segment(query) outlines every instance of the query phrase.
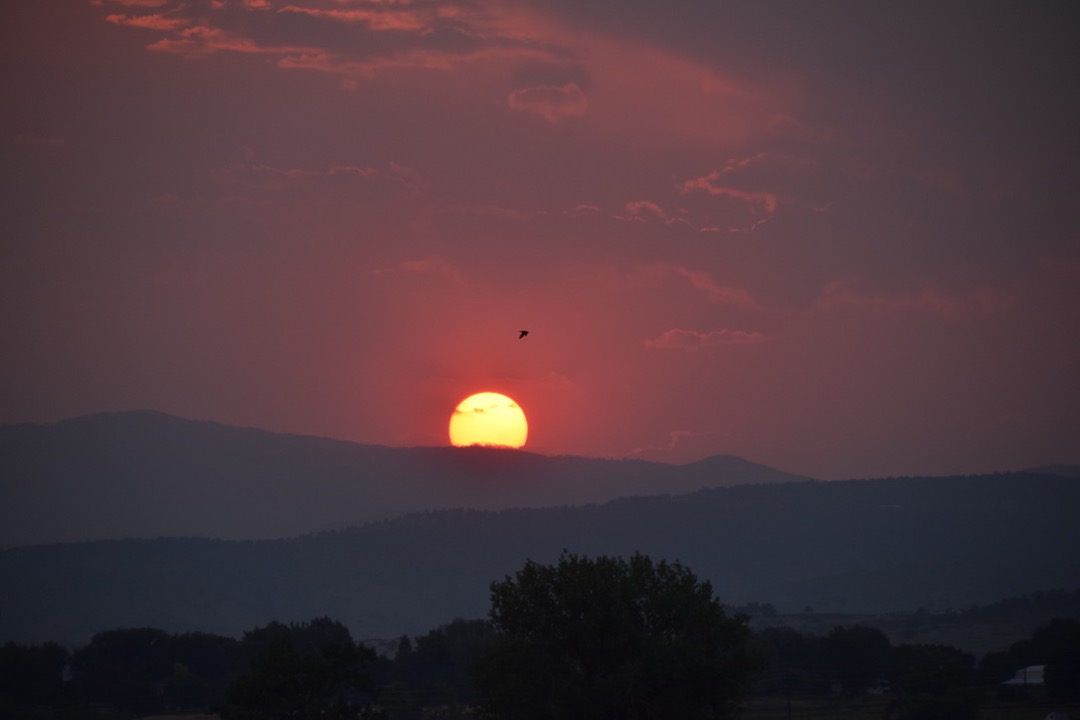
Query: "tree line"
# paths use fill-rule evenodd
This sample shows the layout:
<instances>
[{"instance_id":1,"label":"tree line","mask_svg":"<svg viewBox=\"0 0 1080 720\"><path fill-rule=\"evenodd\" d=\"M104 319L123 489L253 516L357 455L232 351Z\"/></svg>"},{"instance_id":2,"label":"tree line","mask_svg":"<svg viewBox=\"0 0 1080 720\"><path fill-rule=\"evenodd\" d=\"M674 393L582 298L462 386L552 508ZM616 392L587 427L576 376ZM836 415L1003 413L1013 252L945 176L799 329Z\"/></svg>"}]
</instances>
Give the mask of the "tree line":
<instances>
[{"instance_id":1,"label":"tree line","mask_svg":"<svg viewBox=\"0 0 1080 720\"><path fill-rule=\"evenodd\" d=\"M1002 682L1026 665L1045 664L1045 692L1049 698L1080 701L1080 621L1058 618L1007 649L981 658L944 645L893 644L881 630L866 626L838 627L823 635L805 635L787 626L751 631L748 614L732 613L717 600L710 585L679 563L654 562L647 556L590 558L565 552L556 564L526 563L517 573L491 585L491 609L486 620L458 620L417 637L402 636L392 652L382 654L354 640L343 623L327 618L288 624L273 622L234 638L196 632L173 634L150 628L118 629L97 634L88 644L73 651L54 643L0 646L0 717L34 720L115 720L171 712L215 712L225 720L344 720L366 718L392 720L479 717L512 720L598 718L637 720L732 717L747 693L787 698L887 692L891 718L975 718L982 700L1003 691Z\"/></svg>"}]
</instances>

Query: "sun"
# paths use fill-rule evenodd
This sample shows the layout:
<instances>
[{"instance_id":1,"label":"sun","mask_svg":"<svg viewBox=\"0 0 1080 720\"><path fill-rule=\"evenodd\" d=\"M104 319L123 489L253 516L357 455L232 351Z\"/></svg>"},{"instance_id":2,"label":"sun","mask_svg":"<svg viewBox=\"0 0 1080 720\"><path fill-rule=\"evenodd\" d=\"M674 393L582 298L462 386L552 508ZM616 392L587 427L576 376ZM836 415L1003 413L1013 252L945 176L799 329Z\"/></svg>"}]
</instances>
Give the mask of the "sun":
<instances>
[{"instance_id":1,"label":"sun","mask_svg":"<svg viewBox=\"0 0 1080 720\"><path fill-rule=\"evenodd\" d=\"M451 415L449 426L449 435L451 444L458 447L475 445L519 448L525 445L528 432L528 426L525 414L519 405L512 399L502 394L493 392L482 392L470 396L461 401Z\"/></svg>"}]
</instances>

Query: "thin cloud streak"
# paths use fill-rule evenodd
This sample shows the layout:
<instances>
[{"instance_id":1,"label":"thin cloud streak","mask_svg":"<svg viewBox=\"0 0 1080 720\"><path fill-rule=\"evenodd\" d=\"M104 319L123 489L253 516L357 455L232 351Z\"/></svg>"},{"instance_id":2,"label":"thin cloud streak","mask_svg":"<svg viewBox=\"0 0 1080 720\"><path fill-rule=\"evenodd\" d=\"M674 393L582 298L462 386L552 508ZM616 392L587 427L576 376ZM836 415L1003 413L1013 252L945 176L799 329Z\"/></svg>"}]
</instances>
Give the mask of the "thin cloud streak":
<instances>
[{"instance_id":1,"label":"thin cloud streak","mask_svg":"<svg viewBox=\"0 0 1080 720\"><path fill-rule=\"evenodd\" d=\"M724 329L711 330L703 332L676 328L668 330L655 338L646 339L643 344L650 349L694 351L722 345L743 345L760 343L766 341L767 337L761 332Z\"/></svg>"}]
</instances>

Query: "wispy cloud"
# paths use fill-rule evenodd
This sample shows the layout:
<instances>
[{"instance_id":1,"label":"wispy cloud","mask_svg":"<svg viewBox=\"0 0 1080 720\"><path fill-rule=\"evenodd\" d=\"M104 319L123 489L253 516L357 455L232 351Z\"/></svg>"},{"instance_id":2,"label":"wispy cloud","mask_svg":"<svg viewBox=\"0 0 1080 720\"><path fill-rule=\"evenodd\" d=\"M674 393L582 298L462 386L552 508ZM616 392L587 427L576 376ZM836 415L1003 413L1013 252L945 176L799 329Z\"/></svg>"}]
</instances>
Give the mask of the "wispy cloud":
<instances>
[{"instance_id":1,"label":"wispy cloud","mask_svg":"<svg viewBox=\"0 0 1080 720\"><path fill-rule=\"evenodd\" d=\"M559 211L561 215L577 217L584 216L594 216L601 212L602 208L598 205L587 203L580 203L568 210Z\"/></svg>"},{"instance_id":2,"label":"wispy cloud","mask_svg":"<svg viewBox=\"0 0 1080 720\"><path fill-rule=\"evenodd\" d=\"M551 123L557 123L565 117L580 116L587 112L589 105L588 100L581 88L572 81L561 86L543 85L513 90L508 97L508 104L512 109L529 112L539 115Z\"/></svg>"},{"instance_id":3,"label":"wispy cloud","mask_svg":"<svg viewBox=\"0 0 1080 720\"><path fill-rule=\"evenodd\" d=\"M667 219L667 214L659 204L648 200L640 200L627 203L624 208L626 214L614 216L620 220L641 221L651 218L662 220Z\"/></svg>"},{"instance_id":4,"label":"wispy cloud","mask_svg":"<svg viewBox=\"0 0 1080 720\"><path fill-rule=\"evenodd\" d=\"M639 290L671 285L675 286L684 281L688 287L714 303L736 306L746 310L760 309L760 302L747 290L740 287L719 283L707 272L688 268L680 264L663 262L637 264L627 268L612 266L605 267L595 270L589 277L591 282L614 289L625 290Z\"/></svg>"},{"instance_id":5,"label":"wispy cloud","mask_svg":"<svg viewBox=\"0 0 1080 720\"><path fill-rule=\"evenodd\" d=\"M168 0L91 0L91 4L97 6L101 6L110 4L128 7L139 7L154 8L161 7L167 4Z\"/></svg>"},{"instance_id":6,"label":"wispy cloud","mask_svg":"<svg viewBox=\"0 0 1080 720\"><path fill-rule=\"evenodd\" d=\"M400 265L400 269L404 272L413 274L442 276L455 282L461 282L463 278L457 267L436 255L432 255L425 258L403 261Z\"/></svg>"},{"instance_id":7,"label":"wispy cloud","mask_svg":"<svg viewBox=\"0 0 1080 720\"><path fill-rule=\"evenodd\" d=\"M681 429L668 430L666 441L659 445L649 446L640 446L631 449L628 454L637 457L655 457L659 459L668 460L672 454L690 447L700 446L706 452L710 452L710 447L723 439L723 434L712 431L706 431Z\"/></svg>"},{"instance_id":8,"label":"wispy cloud","mask_svg":"<svg viewBox=\"0 0 1080 720\"><path fill-rule=\"evenodd\" d=\"M185 19L156 14L138 16L121 14L111 14L106 17L106 21L119 25L162 31L172 31L186 26L190 23Z\"/></svg>"},{"instance_id":9,"label":"wispy cloud","mask_svg":"<svg viewBox=\"0 0 1080 720\"><path fill-rule=\"evenodd\" d=\"M300 168L289 168L285 169L259 164L236 164L217 168L211 171L212 179L223 185L261 191L277 191L304 183L320 179L335 178L347 181L352 180L370 180L375 174L375 169L350 166L335 166L322 170L312 170Z\"/></svg>"},{"instance_id":10,"label":"wispy cloud","mask_svg":"<svg viewBox=\"0 0 1080 720\"><path fill-rule=\"evenodd\" d=\"M503 220L518 220L535 215L520 209L491 204L473 205L455 205L442 206L441 212L451 215L488 217Z\"/></svg>"},{"instance_id":11,"label":"wispy cloud","mask_svg":"<svg viewBox=\"0 0 1080 720\"><path fill-rule=\"evenodd\" d=\"M416 276L439 277L456 283L465 281L464 275L457 266L437 254L424 257L404 260L393 266L374 269L369 273L376 276Z\"/></svg>"},{"instance_id":12,"label":"wispy cloud","mask_svg":"<svg viewBox=\"0 0 1080 720\"><path fill-rule=\"evenodd\" d=\"M327 9L304 7L292 5L281 8L278 13L294 13L346 23L362 23L369 29L375 31L418 31L431 28L433 19L440 17L436 14L426 17L424 13L414 9L404 10L373 7L358 9Z\"/></svg>"},{"instance_id":13,"label":"wispy cloud","mask_svg":"<svg viewBox=\"0 0 1080 720\"><path fill-rule=\"evenodd\" d=\"M174 53L187 56L206 56L221 52L229 52L249 54L283 55L287 54L302 55L306 52L312 52L302 47L286 48L261 46L256 42L240 35L231 33L223 29L207 25L195 25L182 29L172 37L159 40L147 46L147 50L159 52Z\"/></svg>"},{"instance_id":14,"label":"wispy cloud","mask_svg":"<svg viewBox=\"0 0 1080 720\"><path fill-rule=\"evenodd\" d=\"M767 340L767 336L757 331L748 331L725 329L699 331L675 328L665 331L656 337L646 339L643 344L650 349L693 351L724 345L743 345L760 343Z\"/></svg>"},{"instance_id":15,"label":"wispy cloud","mask_svg":"<svg viewBox=\"0 0 1080 720\"><path fill-rule=\"evenodd\" d=\"M949 294L933 289L925 289L918 293L890 295L860 292L848 284L834 280L825 286L815 305L819 309L827 310L847 306L864 308L877 312L927 311L950 317L955 317L973 313L992 314L1007 308L1012 302L1007 298L987 290L977 290L962 294Z\"/></svg>"},{"instance_id":16,"label":"wispy cloud","mask_svg":"<svg viewBox=\"0 0 1080 720\"><path fill-rule=\"evenodd\" d=\"M673 265L669 267L671 271L687 280L693 288L705 294L711 301L728 303L754 309L759 305L756 299L745 289L718 284L707 273Z\"/></svg>"},{"instance_id":17,"label":"wispy cloud","mask_svg":"<svg viewBox=\"0 0 1080 720\"><path fill-rule=\"evenodd\" d=\"M373 78L386 71L405 68L445 70L476 62L534 59L540 61L553 57L551 44L537 41L534 28L500 7L483 2L463 5L447 2L337 2L336 6L300 0L276 9L267 0L245 0L237 5L214 0L210 4L217 12L204 13L193 3L178 3L170 11L171 26L159 22L155 29L174 31L172 36L149 45L147 49L193 57L204 57L223 52L269 55L282 69L316 71L353 79ZM583 95L578 87L557 87L548 92L543 88L522 88L512 100L519 109L533 110L554 119L582 112ZM135 27L152 21L115 16L114 22Z\"/></svg>"},{"instance_id":18,"label":"wispy cloud","mask_svg":"<svg viewBox=\"0 0 1080 720\"><path fill-rule=\"evenodd\" d=\"M720 184L719 181L724 177L724 173L720 171L714 171L704 176L684 181L681 186L681 192L687 193L701 190L713 196L721 196L740 200L753 205L759 206L768 214L774 214L777 208L777 197L773 192L747 191L725 184Z\"/></svg>"}]
</instances>

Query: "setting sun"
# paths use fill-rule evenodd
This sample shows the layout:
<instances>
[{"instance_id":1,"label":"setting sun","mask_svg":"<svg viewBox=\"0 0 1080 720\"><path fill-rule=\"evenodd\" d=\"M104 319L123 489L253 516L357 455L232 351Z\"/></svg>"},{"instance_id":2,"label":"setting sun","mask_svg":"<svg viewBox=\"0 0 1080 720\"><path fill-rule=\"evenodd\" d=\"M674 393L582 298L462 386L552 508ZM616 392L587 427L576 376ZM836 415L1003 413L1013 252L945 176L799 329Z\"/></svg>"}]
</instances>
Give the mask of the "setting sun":
<instances>
[{"instance_id":1,"label":"setting sun","mask_svg":"<svg viewBox=\"0 0 1080 720\"><path fill-rule=\"evenodd\" d=\"M471 396L463 400L452 413L449 425L449 435L451 444L458 447L476 445L518 448L525 446L528 430L528 425L524 412L514 400L502 394L491 392L482 392Z\"/></svg>"}]
</instances>

